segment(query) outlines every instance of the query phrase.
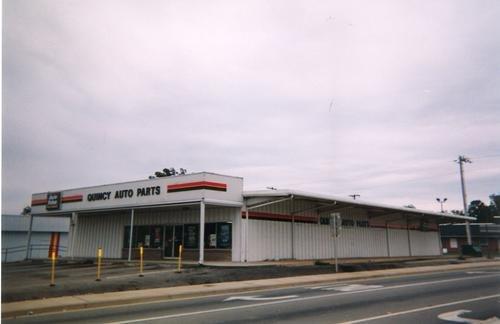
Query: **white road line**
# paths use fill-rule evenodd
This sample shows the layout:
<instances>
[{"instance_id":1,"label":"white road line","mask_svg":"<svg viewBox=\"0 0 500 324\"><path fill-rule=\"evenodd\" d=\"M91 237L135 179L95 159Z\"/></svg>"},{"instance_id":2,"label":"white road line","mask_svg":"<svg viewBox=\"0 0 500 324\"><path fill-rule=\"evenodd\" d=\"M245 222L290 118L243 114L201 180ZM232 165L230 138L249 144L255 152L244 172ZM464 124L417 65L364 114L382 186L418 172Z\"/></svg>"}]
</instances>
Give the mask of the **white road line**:
<instances>
[{"instance_id":1,"label":"white road line","mask_svg":"<svg viewBox=\"0 0 500 324\"><path fill-rule=\"evenodd\" d=\"M305 288L315 290L319 289L330 288L341 286L343 286L347 284L345 283L337 283L339 284L334 284L322 286L308 287Z\"/></svg>"},{"instance_id":2,"label":"white road line","mask_svg":"<svg viewBox=\"0 0 500 324\"><path fill-rule=\"evenodd\" d=\"M381 319L396 316L412 313L424 311L439 308L456 305L464 303L472 302L500 297L500 293L495 295L492 295L475 298L464 300L457 301L448 303L430 306L419 308L398 312L389 314L382 315L351 321L340 323L341 324L352 324L359 323Z\"/></svg>"},{"instance_id":3,"label":"white road line","mask_svg":"<svg viewBox=\"0 0 500 324\"><path fill-rule=\"evenodd\" d=\"M265 301L278 300L296 298L299 296L295 295L288 295L286 296L264 297L254 296L232 296L222 301L224 302L237 300L250 301Z\"/></svg>"},{"instance_id":4,"label":"white road line","mask_svg":"<svg viewBox=\"0 0 500 324\"><path fill-rule=\"evenodd\" d=\"M111 322L107 324L114 324L135 323L139 322L161 320L165 319L183 317L204 314L219 312L258 307L302 301L308 300L312 300L331 297L363 293L386 290L409 287L443 283L448 282L471 280L481 278L496 277L500 276L500 274L495 274L491 275L471 276L470 277L447 279L443 280L423 282L399 285L377 288L366 291L356 291L344 292L328 294L324 294L317 296L302 297L298 298L268 302L237 306L212 309L199 311L165 315L153 317L130 320Z\"/></svg>"}]
</instances>

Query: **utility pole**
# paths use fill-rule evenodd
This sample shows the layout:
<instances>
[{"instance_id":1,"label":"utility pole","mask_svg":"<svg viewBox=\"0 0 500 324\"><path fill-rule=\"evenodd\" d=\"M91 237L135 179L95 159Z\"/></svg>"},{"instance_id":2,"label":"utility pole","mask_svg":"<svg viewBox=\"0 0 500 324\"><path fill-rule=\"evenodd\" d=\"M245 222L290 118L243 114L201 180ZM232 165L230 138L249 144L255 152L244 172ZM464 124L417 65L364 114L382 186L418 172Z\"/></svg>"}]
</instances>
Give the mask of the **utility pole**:
<instances>
[{"instance_id":1,"label":"utility pole","mask_svg":"<svg viewBox=\"0 0 500 324\"><path fill-rule=\"evenodd\" d=\"M360 197L360 195L358 194L353 194L348 196L352 197L355 201L356 199L356 197Z\"/></svg>"},{"instance_id":2,"label":"utility pole","mask_svg":"<svg viewBox=\"0 0 500 324\"><path fill-rule=\"evenodd\" d=\"M466 163L472 163L472 161L468 158L462 155L459 155L458 160L454 160L459 164L460 171L461 183L463 201L464 211L464 215L468 217L467 202L466 191L465 186L464 175L463 164ZM468 220L466 222L466 229L467 241L470 246L472 243L470 229L470 224Z\"/></svg>"}]
</instances>

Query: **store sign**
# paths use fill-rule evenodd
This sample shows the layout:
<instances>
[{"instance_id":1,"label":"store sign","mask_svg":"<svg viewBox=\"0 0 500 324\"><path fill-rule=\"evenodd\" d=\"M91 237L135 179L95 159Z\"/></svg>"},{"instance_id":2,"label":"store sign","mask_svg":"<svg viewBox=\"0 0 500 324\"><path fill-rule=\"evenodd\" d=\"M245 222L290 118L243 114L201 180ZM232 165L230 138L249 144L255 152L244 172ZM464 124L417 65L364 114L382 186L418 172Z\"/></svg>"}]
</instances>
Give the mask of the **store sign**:
<instances>
[{"instance_id":1,"label":"store sign","mask_svg":"<svg viewBox=\"0 0 500 324\"><path fill-rule=\"evenodd\" d=\"M125 189L113 191L97 192L87 194L87 201L96 201L116 199L124 199L133 198L134 196L139 197L143 197L159 195L161 194L161 186L155 186L151 187L142 187L138 188L134 191L133 189Z\"/></svg>"},{"instance_id":2,"label":"store sign","mask_svg":"<svg viewBox=\"0 0 500 324\"><path fill-rule=\"evenodd\" d=\"M47 200L46 209L49 210L59 210L61 206L61 192L53 192L47 194Z\"/></svg>"}]
</instances>

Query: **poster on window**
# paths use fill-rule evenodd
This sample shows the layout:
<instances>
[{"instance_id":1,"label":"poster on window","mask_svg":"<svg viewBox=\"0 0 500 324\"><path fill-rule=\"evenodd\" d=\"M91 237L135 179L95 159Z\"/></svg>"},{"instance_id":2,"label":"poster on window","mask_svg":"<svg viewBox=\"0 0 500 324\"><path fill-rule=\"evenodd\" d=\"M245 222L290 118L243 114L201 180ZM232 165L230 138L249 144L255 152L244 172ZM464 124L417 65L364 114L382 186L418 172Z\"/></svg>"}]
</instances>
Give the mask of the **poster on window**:
<instances>
[{"instance_id":1,"label":"poster on window","mask_svg":"<svg viewBox=\"0 0 500 324\"><path fill-rule=\"evenodd\" d=\"M217 233L217 247L220 248L231 248L231 224L229 223L220 223L218 224Z\"/></svg>"},{"instance_id":2,"label":"poster on window","mask_svg":"<svg viewBox=\"0 0 500 324\"><path fill-rule=\"evenodd\" d=\"M184 243L186 248L196 248L197 246L198 226L196 225L185 225L185 232Z\"/></svg>"}]
</instances>

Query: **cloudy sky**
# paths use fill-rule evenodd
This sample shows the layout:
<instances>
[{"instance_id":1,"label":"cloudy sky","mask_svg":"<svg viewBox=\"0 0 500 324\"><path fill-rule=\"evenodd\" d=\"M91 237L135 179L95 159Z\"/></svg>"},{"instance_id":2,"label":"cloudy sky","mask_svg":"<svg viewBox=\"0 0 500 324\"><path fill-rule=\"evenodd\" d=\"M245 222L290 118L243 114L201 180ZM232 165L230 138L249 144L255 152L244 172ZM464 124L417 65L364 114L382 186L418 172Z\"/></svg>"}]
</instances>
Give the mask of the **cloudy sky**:
<instances>
[{"instance_id":1,"label":"cloudy sky","mask_svg":"<svg viewBox=\"0 0 500 324\"><path fill-rule=\"evenodd\" d=\"M189 1L4 0L3 13L2 213L19 213L30 201L31 193L140 179L166 167L183 167L191 171L209 171L245 177L245 189L288 188L345 196L355 193L365 200L399 205L413 204L420 209L440 210L435 197L448 197L446 209L462 208L458 165L453 162L461 153L471 158L474 163L465 165L468 197L488 201L488 195L500 189L500 1Z\"/></svg>"}]
</instances>

